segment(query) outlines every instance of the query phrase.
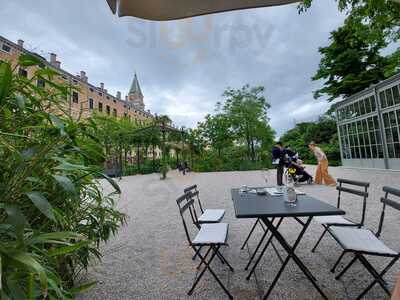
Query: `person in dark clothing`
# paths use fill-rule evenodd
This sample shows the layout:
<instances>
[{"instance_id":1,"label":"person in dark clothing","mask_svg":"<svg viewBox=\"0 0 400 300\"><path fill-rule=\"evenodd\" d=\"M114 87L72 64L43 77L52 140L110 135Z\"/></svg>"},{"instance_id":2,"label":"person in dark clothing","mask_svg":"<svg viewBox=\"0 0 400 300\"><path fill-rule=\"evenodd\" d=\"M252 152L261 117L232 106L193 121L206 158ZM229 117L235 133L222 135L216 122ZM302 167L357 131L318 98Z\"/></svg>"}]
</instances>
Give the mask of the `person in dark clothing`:
<instances>
[{"instance_id":1,"label":"person in dark clothing","mask_svg":"<svg viewBox=\"0 0 400 300\"><path fill-rule=\"evenodd\" d=\"M277 185L279 186L283 185L283 178L285 162L285 150L282 143L281 142L277 142L273 148L272 151L272 156L273 160L272 164L277 166Z\"/></svg>"}]
</instances>

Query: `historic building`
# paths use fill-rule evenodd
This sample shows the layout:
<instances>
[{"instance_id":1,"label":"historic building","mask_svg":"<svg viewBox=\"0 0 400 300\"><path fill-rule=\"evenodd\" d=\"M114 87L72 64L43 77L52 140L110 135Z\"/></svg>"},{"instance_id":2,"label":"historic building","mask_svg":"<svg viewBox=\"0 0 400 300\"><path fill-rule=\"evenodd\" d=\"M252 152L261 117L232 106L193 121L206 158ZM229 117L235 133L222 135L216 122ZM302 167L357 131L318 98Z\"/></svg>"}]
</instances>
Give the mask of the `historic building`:
<instances>
[{"instance_id":1,"label":"historic building","mask_svg":"<svg viewBox=\"0 0 400 300\"><path fill-rule=\"evenodd\" d=\"M144 124L152 119L153 117L149 110L145 111L144 99L136 73L134 74L133 79L128 95L122 98L120 91L115 95L109 94L103 82L96 86L90 83L85 71L80 71L79 75L74 75L62 69L61 63L57 58L56 54L51 53L48 60L40 55L24 49L24 41L20 40L14 43L0 36L0 61L10 61L14 67L17 65L18 57L23 53L28 53L34 55L42 61L41 67L49 67L56 70L60 74L59 78L54 80L76 87L71 93L65 104L65 109L74 119L83 118L88 118L95 112L118 117L126 117L136 121L140 124ZM21 68L17 70L21 76L32 77L37 67ZM37 81L38 86L45 83Z\"/></svg>"},{"instance_id":2,"label":"historic building","mask_svg":"<svg viewBox=\"0 0 400 300\"><path fill-rule=\"evenodd\" d=\"M340 146L342 162L344 166L370 168L393 169L400 169L400 74L397 74L339 102L335 105L336 111Z\"/></svg>"}]
</instances>

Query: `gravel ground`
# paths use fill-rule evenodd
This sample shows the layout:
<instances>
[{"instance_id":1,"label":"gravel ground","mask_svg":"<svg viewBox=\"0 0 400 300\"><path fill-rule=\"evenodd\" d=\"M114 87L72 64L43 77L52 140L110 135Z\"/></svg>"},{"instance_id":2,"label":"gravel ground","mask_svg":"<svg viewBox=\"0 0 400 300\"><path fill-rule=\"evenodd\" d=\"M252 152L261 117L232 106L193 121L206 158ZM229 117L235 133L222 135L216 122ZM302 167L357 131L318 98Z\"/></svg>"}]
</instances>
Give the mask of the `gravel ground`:
<instances>
[{"instance_id":1,"label":"gravel ground","mask_svg":"<svg viewBox=\"0 0 400 300\"><path fill-rule=\"evenodd\" d=\"M174 171L169 173L167 180L161 181L158 174L124 177L119 183L123 191L118 207L129 215L129 223L120 230L119 234L102 247L103 258L102 262L94 262L85 276L85 280L95 280L99 283L88 292L80 295L79 299L228 299L209 272L205 274L191 297L186 294L194 279L196 262L191 261L192 250L188 247L175 199L182 193L183 188L195 183L199 186L203 205L209 208L226 208L225 222L229 223L229 246L224 249L224 254L236 271L232 273L215 258L212 267L236 299L259 299L273 279L281 264L270 247L264 256L253 277L249 281L245 279L247 273L244 268L261 235L261 228L255 233L249 243L248 249L239 250L254 221L235 218L229 189L243 185L258 186L265 184L261 171L208 173L189 173L185 176ZM330 299L354 299L371 282L372 278L358 262L338 282L329 270L341 252L340 246L330 237L325 237L314 254L309 251L322 231L322 227L313 221L298 247L296 252L315 275L319 284ZM400 172L339 168L329 168L334 177L367 181L371 183L370 194L367 206L366 227L376 230L382 206L379 200L384 185L400 187ZM319 295L295 264L291 261L283 273L269 299L320 299ZM388 208L382 238L395 250L399 249L400 216L393 210ZM301 188L307 193L335 206L337 194L335 188L315 185L305 185ZM281 226L281 232L292 242L299 232L299 223L287 219ZM343 208L350 217L357 218L361 207L359 202L348 201L344 197ZM376 284L365 299L385 299L385 293ZM392 288L400 269L398 262L385 277ZM383 258L371 259L375 267L381 267L388 261ZM350 257L345 257L338 270L348 261ZM309 165L308 170L313 173L314 168ZM270 181L275 181L273 173ZM283 249L277 248L284 255ZM105 191L109 188L105 183Z\"/></svg>"}]
</instances>

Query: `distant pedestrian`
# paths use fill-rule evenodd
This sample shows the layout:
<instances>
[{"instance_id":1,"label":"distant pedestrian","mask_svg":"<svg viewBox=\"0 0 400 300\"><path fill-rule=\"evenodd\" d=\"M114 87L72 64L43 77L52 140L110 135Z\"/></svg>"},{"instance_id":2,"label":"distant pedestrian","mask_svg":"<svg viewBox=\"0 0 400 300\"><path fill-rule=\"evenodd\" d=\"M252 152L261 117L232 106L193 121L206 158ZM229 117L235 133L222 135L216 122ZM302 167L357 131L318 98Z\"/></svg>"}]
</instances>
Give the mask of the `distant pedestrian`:
<instances>
[{"instance_id":1,"label":"distant pedestrian","mask_svg":"<svg viewBox=\"0 0 400 300\"><path fill-rule=\"evenodd\" d=\"M187 170L188 166L186 161L183 161L182 165L182 169L183 175L185 175Z\"/></svg>"},{"instance_id":2,"label":"distant pedestrian","mask_svg":"<svg viewBox=\"0 0 400 300\"><path fill-rule=\"evenodd\" d=\"M272 164L277 166L277 185L279 186L283 185L283 177L285 161L285 153L282 142L276 142L276 143L272 150L272 157L273 159Z\"/></svg>"},{"instance_id":3,"label":"distant pedestrian","mask_svg":"<svg viewBox=\"0 0 400 300\"><path fill-rule=\"evenodd\" d=\"M311 142L308 146L309 146L309 148L314 154L318 162L318 165L316 170L315 179L315 183L318 184L322 184L323 182L327 185L334 186L336 185L336 182L328 172L328 160L326 155L320 148L316 146L315 142Z\"/></svg>"}]
</instances>

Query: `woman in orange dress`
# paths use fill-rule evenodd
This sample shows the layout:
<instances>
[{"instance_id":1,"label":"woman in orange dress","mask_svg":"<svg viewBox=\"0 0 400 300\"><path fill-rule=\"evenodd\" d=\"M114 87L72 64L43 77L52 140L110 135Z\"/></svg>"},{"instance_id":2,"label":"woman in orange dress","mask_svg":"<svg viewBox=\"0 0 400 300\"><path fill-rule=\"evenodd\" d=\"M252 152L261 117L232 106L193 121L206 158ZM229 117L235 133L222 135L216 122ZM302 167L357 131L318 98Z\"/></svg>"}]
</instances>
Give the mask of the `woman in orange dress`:
<instances>
[{"instance_id":1,"label":"woman in orange dress","mask_svg":"<svg viewBox=\"0 0 400 300\"><path fill-rule=\"evenodd\" d=\"M318 163L317 170L316 168L315 180L314 180L316 184L322 184L323 182L327 185L331 186L335 186L336 182L328 172L328 160L326 155L319 147L318 148L314 142L311 142L308 146L309 146L309 148L314 154L317 159Z\"/></svg>"}]
</instances>

